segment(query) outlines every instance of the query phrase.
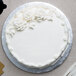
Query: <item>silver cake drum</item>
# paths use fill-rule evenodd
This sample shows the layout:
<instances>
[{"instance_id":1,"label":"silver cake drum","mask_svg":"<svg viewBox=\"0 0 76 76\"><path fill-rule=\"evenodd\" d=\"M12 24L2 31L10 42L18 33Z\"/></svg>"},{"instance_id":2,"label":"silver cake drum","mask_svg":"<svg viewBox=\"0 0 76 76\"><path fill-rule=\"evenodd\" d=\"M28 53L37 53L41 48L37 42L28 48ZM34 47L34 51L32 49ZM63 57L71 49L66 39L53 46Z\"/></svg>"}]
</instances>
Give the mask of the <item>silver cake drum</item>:
<instances>
[{"instance_id":1,"label":"silver cake drum","mask_svg":"<svg viewBox=\"0 0 76 76\"><path fill-rule=\"evenodd\" d=\"M9 15L4 24L2 32L2 45L5 53L9 59L14 65L23 70L28 72L35 73L42 73L54 70L56 68L62 64L65 60L69 54L72 46L73 35L72 34L72 30L69 22L65 15L57 8L52 5L51 6L57 9L64 17L67 22L68 27L67 25L68 28L69 26L69 35L70 41L68 42L70 42L68 46L66 48L62 55L55 63L44 68L39 69L37 68L28 68L28 67L24 65L19 63L10 53L7 46L6 41L5 34L5 30L8 23L8 22L15 13L21 9L25 7L27 7L25 6L31 3L33 4L38 3L36 2L32 2L28 3L27 3L17 8ZM43 2L39 2L40 3L45 3Z\"/></svg>"}]
</instances>

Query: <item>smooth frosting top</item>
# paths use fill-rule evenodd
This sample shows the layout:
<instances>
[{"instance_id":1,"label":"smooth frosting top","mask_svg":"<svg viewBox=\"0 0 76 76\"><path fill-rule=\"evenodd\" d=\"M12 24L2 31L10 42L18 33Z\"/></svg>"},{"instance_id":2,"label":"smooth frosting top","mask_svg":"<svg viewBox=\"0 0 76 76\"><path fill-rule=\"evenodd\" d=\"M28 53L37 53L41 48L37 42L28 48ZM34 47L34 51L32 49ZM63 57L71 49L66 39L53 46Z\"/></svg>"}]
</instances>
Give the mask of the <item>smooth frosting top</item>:
<instances>
[{"instance_id":1,"label":"smooth frosting top","mask_svg":"<svg viewBox=\"0 0 76 76\"><path fill-rule=\"evenodd\" d=\"M59 58L61 54L65 49L67 45L68 41L68 31L66 22L64 16L57 10L49 4L43 3L41 3L37 2L39 3L35 3L33 4L31 3L27 5L26 4L24 8L17 11L9 21L6 27L6 42L9 50L12 55L20 62L25 65L29 66L40 67L51 64L52 63L57 59Z\"/></svg>"}]
</instances>

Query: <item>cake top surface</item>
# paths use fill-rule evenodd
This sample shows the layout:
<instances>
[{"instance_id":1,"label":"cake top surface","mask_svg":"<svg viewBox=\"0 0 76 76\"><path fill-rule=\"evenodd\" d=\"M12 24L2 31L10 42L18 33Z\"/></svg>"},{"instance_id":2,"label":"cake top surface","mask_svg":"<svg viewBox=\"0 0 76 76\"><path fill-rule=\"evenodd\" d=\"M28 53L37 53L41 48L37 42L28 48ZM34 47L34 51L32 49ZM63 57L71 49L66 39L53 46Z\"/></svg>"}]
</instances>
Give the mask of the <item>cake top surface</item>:
<instances>
[{"instance_id":1,"label":"cake top surface","mask_svg":"<svg viewBox=\"0 0 76 76\"><path fill-rule=\"evenodd\" d=\"M17 60L23 64L30 66L40 67L51 64L52 63L57 59L59 58L63 51L65 51L65 49L68 43L68 30L67 23L63 14L55 7L54 7L51 5L47 3L31 3L27 5L26 4L24 8L17 11L12 17L9 21L6 27L6 41L8 48L10 52Z\"/></svg>"}]
</instances>

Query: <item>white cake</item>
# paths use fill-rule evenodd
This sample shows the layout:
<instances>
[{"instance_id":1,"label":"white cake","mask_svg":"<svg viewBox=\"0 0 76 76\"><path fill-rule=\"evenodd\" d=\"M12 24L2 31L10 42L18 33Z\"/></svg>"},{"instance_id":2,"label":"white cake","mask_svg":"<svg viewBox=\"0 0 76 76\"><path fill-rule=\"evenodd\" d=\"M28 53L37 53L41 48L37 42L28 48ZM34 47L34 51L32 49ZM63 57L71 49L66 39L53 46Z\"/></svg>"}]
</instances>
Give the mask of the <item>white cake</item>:
<instances>
[{"instance_id":1,"label":"white cake","mask_svg":"<svg viewBox=\"0 0 76 76\"><path fill-rule=\"evenodd\" d=\"M40 2L30 2L32 3L27 3L24 8L17 11L16 12L9 21L6 27L5 33L6 37L6 40L7 46L9 50L11 55L20 63L28 67L33 68L43 68L53 64L60 58L63 53L64 53L65 49L69 43L69 35L68 31L67 22L64 16L60 10L48 3Z\"/></svg>"}]
</instances>

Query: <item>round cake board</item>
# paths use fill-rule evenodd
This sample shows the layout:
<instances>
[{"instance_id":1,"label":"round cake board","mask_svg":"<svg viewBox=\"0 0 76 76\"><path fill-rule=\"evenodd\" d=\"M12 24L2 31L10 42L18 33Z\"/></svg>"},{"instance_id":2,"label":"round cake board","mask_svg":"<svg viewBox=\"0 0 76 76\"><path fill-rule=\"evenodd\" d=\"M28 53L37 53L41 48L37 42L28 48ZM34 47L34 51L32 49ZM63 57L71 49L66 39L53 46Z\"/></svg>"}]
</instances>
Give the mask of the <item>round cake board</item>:
<instances>
[{"instance_id":1,"label":"round cake board","mask_svg":"<svg viewBox=\"0 0 76 76\"><path fill-rule=\"evenodd\" d=\"M35 73L41 73L48 72L53 70L62 64L69 54L72 46L72 42L73 38L72 31L70 24L68 20L64 14L57 8L52 5L51 6L57 9L58 10L59 10L59 12L63 14L67 22L69 29L69 31L70 43L65 50L64 54L63 54L59 60L58 59L56 63L51 65L47 67L42 69L34 68L29 68L19 63L10 53L7 47L5 35L5 30L8 23L8 22L15 13L19 10L25 7L26 7L26 4L28 7L28 4L33 3L31 4L42 3L44 2L29 2L31 3L27 3L17 8L9 15L4 24L2 32L2 46L4 50L4 51L8 58L14 65L23 70L28 72ZM47 4L46 2L45 4Z\"/></svg>"}]
</instances>

